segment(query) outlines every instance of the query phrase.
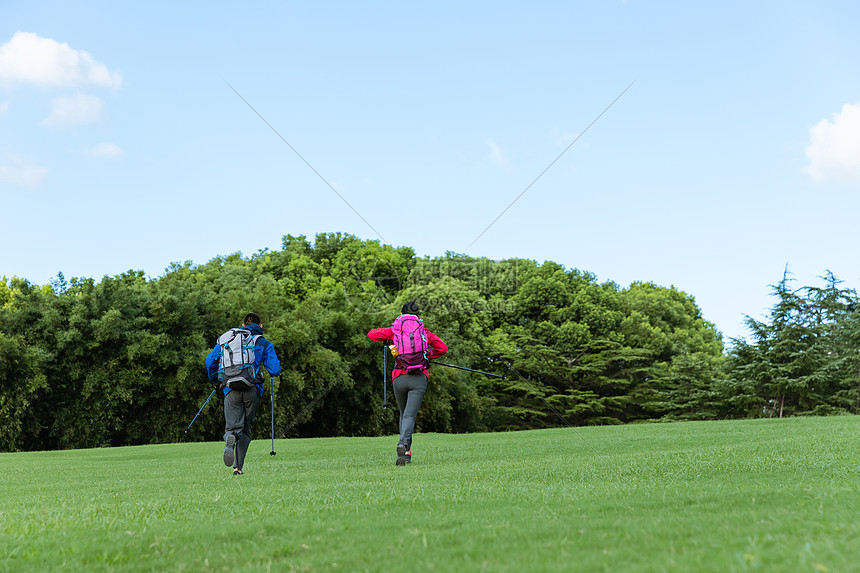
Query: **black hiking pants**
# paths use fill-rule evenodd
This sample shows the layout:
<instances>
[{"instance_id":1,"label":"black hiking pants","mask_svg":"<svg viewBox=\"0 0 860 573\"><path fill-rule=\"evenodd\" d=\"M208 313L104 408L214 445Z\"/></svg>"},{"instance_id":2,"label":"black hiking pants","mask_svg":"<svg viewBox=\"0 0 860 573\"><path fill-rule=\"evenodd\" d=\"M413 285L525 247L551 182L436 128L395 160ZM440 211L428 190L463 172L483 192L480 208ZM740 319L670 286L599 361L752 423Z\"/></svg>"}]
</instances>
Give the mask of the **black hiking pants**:
<instances>
[{"instance_id":1,"label":"black hiking pants","mask_svg":"<svg viewBox=\"0 0 860 573\"><path fill-rule=\"evenodd\" d=\"M392 385L400 413L399 429L400 435L398 445L404 444L407 450L411 451L412 439L416 416L427 389L427 377L423 374L402 374L393 380Z\"/></svg>"},{"instance_id":2,"label":"black hiking pants","mask_svg":"<svg viewBox=\"0 0 860 573\"><path fill-rule=\"evenodd\" d=\"M253 422L260 406L260 398L255 386L246 390L232 389L225 397L224 405L225 419L225 440L230 433L237 436L234 467L242 470L247 451L252 438L251 430Z\"/></svg>"}]
</instances>

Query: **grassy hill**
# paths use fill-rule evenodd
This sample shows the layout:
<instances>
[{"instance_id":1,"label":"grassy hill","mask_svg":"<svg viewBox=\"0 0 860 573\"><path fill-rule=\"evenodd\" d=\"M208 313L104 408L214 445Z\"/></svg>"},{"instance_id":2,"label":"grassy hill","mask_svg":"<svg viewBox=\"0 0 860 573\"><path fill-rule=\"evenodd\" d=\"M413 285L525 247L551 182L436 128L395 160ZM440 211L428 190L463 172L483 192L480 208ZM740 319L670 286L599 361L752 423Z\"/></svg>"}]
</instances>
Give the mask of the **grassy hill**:
<instances>
[{"instance_id":1,"label":"grassy hill","mask_svg":"<svg viewBox=\"0 0 860 573\"><path fill-rule=\"evenodd\" d=\"M201 443L0 455L5 477L0 505L0 571L512 571L860 571L860 417L834 417L593 427L509 433L456 435L417 434L412 465L394 467L394 437L276 440L277 456L270 456L270 441L253 441L244 476L234 478L221 461L222 443Z\"/></svg>"}]
</instances>

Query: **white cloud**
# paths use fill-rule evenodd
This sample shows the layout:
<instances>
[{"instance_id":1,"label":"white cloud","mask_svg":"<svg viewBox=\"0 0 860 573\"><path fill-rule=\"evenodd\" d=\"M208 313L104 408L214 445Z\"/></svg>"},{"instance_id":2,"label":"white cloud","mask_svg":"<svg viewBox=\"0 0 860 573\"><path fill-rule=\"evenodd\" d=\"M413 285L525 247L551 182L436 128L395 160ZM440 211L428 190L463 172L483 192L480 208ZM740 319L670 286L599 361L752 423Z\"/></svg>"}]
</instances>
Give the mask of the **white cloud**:
<instances>
[{"instance_id":1,"label":"white cloud","mask_svg":"<svg viewBox=\"0 0 860 573\"><path fill-rule=\"evenodd\" d=\"M90 155L97 157L115 158L124 155L124 150L118 146L112 143L104 142L97 145L89 151Z\"/></svg>"},{"instance_id":2,"label":"white cloud","mask_svg":"<svg viewBox=\"0 0 860 573\"><path fill-rule=\"evenodd\" d=\"M62 87L95 86L115 88L120 87L122 79L119 73L109 71L106 65L95 60L88 52L75 50L65 43L60 43L52 39L39 37L38 35L19 31L6 43L0 46L0 85L26 84L47 87L57 86Z\"/></svg>"},{"instance_id":3,"label":"white cloud","mask_svg":"<svg viewBox=\"0 0 860 573\"><path fill-rule=\"evenodd\" d=\"M846 104L839 113L833 114L833 121L823 120L810 128L810 142L805 152L810 163L803 170L816 181L835 180L839 181L860 182L860 104Z\"/></svg>"},{"instance_id":4,"label":"white cloud","mask_svg":"<svg viewBox=\"0 0 860 573\"><path fill-rule=\"evenodd\" d=\"M0 155L0 183L5 183L33 188L41 184L48 172L47 168L39 166L25 159L20 155L4 153Z\"/></svg>"},{"instance_id":5,"label":"white cloud","mask_svg":"<svg viewBox=\"0 0 860 573\"><path fill-rule=\"evenodd\" d=\"M2 115L8 113L9 107L9 103L7 102L0 102L0 115Z\"/></svg>"},{"instance_id":6,"label":"white cloud","mask_svg":"<svg viewBox=\"0 0 860 573\"><path fill-rule=\"evenodd\" d=\"M495 143L492 139L488 139L487 143L489 146L491 151L490 155L490 159L494 162L500 165L504 165L506 162L505 157L503 151L499 145Z\"/></svg>"},{"instance_id":7,"label":"white cloud","mask_svg":"<svg viewBox=\"0 0 860 573\"><path fill-rule=\"evenodd\" d=\"M51 102L51 114L40 123L46 126L61 127L85 124L95 122L101 118L105 103L100 98L85 94L78 94L71 97L62 97L56 98Z\"/></svg>"},{"instance_id":8,"label":"white cloud","mask_svg":"<svg viewBox=\"0 0 860 573\"><path fill-rule=\"evenodd\" d=\"M550 132L550 136L553 140L555 144L561 147L566 147L572 143L580 134L576 133L572 133L565 130L563 128L555 127Z\"/></svg>"}]
</instances>

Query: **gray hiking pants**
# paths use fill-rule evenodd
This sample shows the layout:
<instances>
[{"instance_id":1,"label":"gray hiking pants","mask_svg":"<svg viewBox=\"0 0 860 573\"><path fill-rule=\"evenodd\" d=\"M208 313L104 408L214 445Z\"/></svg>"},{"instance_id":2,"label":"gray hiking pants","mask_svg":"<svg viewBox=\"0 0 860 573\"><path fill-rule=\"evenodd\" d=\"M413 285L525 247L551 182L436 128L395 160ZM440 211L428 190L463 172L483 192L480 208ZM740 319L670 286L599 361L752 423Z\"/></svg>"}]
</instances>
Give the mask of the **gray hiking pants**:
<instances>
[{"instance_id":1,"label":"gray hiking pants","mask_svg":"<svg viewBox=\"0 0 860 573\"><path fill-rule=\"evenodd\" d=\"M234 466L242 470L247 451L252 438L251 431L252 424L260 406L260 398L255 387L244 390L232 389L225 397L224 403L225 423L225 441L229 434L235 434L237 438L236 445Z\"/></svg>"},{"instance_id":2,"label":"gray hiking pants","mask_svg":"<svg viewBox=\"0 0 860 573\"><path fill-rule=\"evenodd\" d=\"M400 434L398 445L403 444L411 451L412 439L416 416L427 389L427 377L422 374L403 374L394 379L392 385L400 413L400 420L399 424Z\"/></svg>"}]
</instances>

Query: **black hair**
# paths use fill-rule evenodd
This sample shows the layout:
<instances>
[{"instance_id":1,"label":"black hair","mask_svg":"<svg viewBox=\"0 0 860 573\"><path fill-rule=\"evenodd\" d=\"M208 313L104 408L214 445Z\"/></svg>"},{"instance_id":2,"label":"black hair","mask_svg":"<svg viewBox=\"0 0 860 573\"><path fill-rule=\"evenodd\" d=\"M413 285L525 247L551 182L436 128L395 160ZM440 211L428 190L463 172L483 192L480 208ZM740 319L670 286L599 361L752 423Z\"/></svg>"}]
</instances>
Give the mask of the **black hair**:
<instances>
[{"instance_id":1,"label":"black hair","mask_svg":"<svg viewBox=\"0 0 860 573\"><path fill-rule=\"evenodd\" d=\"M254 324L261 325L261 318L258 314L254 313L249 313L245 315L243 323L246 327L247 326L253 323Z\"/></svg>"},{"instance_id":2,"label":"black hair","mask_svg":"<svg viewBox=\"0 0 860 573\"><path fill-rule=\"evenodd\" d=\"M403 305L401 310L401 314L406 314L419 315L419 307L416 301L412 300Z\"/></svg>"}]
</instances>

